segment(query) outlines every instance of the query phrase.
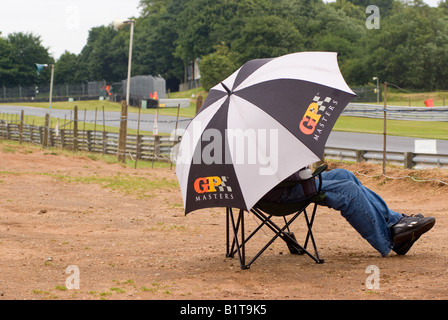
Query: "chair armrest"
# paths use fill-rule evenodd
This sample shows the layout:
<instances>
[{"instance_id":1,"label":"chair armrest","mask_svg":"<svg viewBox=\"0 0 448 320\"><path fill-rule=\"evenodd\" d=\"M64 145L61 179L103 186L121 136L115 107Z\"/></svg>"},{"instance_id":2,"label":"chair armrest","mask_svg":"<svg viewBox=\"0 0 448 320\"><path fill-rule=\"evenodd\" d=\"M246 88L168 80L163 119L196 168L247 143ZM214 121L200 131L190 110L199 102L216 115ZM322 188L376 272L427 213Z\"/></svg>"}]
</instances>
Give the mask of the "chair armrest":
<instances>
[{"instance_id":1,"label":"chair armrest","mask_svg":"<svg viewBox=\"0 0 448 320\"><path fill-rule=\"evenodd\" d=\"M329 165L324 164L320 166L312 173L313 178L314 177L318 176L319 182L317 191L319 192L321 191L322 183L321 173L327 170L328 166Z\"/></svg>"},{"instance_id":2,"label":"chair armrest","mask_svg":"<svg viewBox=\"0 0 448 320\"><path fill-rule=\"evenodd\" d=\"M327 170L328 166L329 165L324 164L320 166L312 173L313 178L314 177L320 175L321 173Z\"/></svg>"}]
</instances>

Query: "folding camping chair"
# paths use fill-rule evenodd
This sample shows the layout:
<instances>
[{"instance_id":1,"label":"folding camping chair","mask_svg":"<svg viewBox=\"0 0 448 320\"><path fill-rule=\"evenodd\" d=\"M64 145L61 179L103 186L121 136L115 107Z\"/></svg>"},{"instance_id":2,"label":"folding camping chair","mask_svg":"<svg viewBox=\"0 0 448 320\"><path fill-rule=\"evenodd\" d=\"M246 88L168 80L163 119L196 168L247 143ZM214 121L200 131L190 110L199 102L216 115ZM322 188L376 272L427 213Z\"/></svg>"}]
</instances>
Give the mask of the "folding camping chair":
<instances>
[{"instance_id":1,"label":"folding camping chair","mask_svg":"<svg viewBox=\"0 0 448 320\"><path fill-rule=\"evenodd\" d=\"M321 191L322 180L321 173L327 169L327 165L322 165L313 172L312 178L306 180L290 182L286 181L281 183L276 187L290 187L297 184L302 184L305 190L310 186L315 187L310 193L306 192L307 197L301 201L292 203L277 203L260 201L249 211L262 222L246 238L245 233L244 216L245 210L240 209L235 218L232 208L226 208L226 231L227 235L226 240L227 257L233 257L237 252L241 269L248 269L251 265L277 238L281 238L286 244L291 254L307 255L317 263L324 263L324 260L320 258L318 252L312 230L314 220L318 203L325 198L325 193ZM246 264L246 243L265 226L273 231L274 235L262 249L254 255L251 261ZM305 239L304 244L300 245L293 232L290 231L290 226L303 212L307 228L307 233ZM279 226L271 219L274 217L283 217L284 227ZM307 250L309 239L314 249L314 255ZM310 218L306 209L312 204L312 213ZM316 190L314 179L317 175L319 183ZM230 235L233 230L233 237Z\"/></svg>"}]
</instances>

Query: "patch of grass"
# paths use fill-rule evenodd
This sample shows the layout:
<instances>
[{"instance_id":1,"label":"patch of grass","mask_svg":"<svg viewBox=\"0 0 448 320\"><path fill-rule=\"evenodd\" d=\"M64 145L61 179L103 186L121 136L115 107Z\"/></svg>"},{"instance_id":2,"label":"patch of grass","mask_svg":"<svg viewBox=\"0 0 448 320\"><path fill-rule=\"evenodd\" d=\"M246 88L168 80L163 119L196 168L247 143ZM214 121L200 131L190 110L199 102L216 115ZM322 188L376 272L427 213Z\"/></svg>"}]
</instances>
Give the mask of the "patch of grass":
<instances>
[{"instance_id":1,"label":"patch of grass","mask_svg":"<svg viewBox=\"0 0 448 320\"><path fill-rule=\"evenodd\" d=\"M100 297L111 296L113 293L109 291L104 291L106 292L101 292L99 293Z\"/></svg>"},{"instance_id":2,"label":"patch of grass","mask_svg":"<svg viewBox=\"0 0 448 320\"><path fill-rule=\"evenodd\" d=\"M50 292L42 290L36 289L35 289L31 291L33 292L31 293L41 296L43 296L44 299L57 299L57 296L54 295Z\"/></svg>"},{"instance_id":3,"label":"patch of grass","mask_svg":"<svg viewBox=\"0 0 448 320\"><path fill-rule=\"evenodd\" d=\"M164 178L145 177L128 175L122 175L118 174L114 176L105 177L94 175L84 177L42 172L19 172L21 173L6 171L0 171L0 174L7 175L38 175L49 176L61 181L69 183L73 183L98 184L105 188L109 188L130 195L130 194L137 195L142 198L150 196L151 191L162 189L171 189L178 188L178 184L177 181Z\"/></svg>"},{"instance_id":4,"label":"patch of grass","mask_svg":"<svg viewBox=\"0 0 448 320\"><path fill-rule=\"evenodd\" d=\"M55 288L55 289L60 291L64 291L68 290L66 287L66 286L57 285Z\"/></svg>"},{"instance_id":5,"label":"patch of grass","mask_svg":"<svg viewBox=\"0 0 448 320\"><path fill-rule=\"evenodd\" d=\"M390 85L387 90L387 100L388 104L392 105L403 106L425 106L424 101L428 99L432 99L434 103L434 106L446 106L448 102L448 92L444 91L428 92L404 92ZM383 87L380 89L383 90Z\"/></svg>"},{"instance_id":6,"label":"patch of grass","mask_svg":"<svg viewBox=\"0 0 448 320\"><path fill-rule=\"evenodd\" d=\"M85 177L78 177L59 175L53 175L60 179L70 182L89 183L94 183L102 185L104 187L123 192L127 194L142 194L150 190L169 188L176 188L178 183L173 180L169 180L165 178L158 179L134 176L128 176L118 175L110 177L91 176Z\"/></svg>"},{"instance_id":7,"label":"patch of grass","mask_svg":"<svg viewBox=\"0 0 448 320\"><path fill-rule=\"evenodd\" d=\"M448 127L446 122L441 122L431 121L430 123L426 121L414 121L392 120L387 120L386 131L387 135L398 136L403 136L419 138L438 139L448 139ZM376 119L356 117L342 116L338 118L333 130L337 131L354 132L377 134L383 134L384 130L384 123L383 119Z\"/></svg>"},{"instance_id":8,"label":"patch of grass","mask_svg":"<svg viewBox=\"0 0 448 320\"><path fill-rule=\"evenodd\" d=\"M15 153L16 150L12 148L8 147L3 147L2 151L5 153Z\"/></svg>"}]
</instances>

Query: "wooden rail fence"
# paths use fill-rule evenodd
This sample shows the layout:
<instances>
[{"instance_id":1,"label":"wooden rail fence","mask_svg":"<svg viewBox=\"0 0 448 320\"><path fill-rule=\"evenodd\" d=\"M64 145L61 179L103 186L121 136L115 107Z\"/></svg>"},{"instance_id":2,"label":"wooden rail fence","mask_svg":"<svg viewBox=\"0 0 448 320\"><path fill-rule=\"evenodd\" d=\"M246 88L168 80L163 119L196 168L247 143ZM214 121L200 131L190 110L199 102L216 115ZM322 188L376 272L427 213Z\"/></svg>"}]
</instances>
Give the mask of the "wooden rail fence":
<instances>
[{"instance_id":1,"label":"wooden rail fence","mask_svg":"<svg viewBox=\"0 0 448 320\"><path fill-rule=\"evenodd\" d=\"M57 147L68 150L93 152L105 154L113 154L118 155L119 137L119 133L114 133L103 131L68 129L57 129L18 123L8 123L4 120L0 120L0 139L4 139L13 140L21 142L29 142L47 147ZM173 143L169 136L150 136L146 135L126 134L126 142L125 155L135 159L165 161L170 161L170 155Z\"/></svg>"}]
</instances>

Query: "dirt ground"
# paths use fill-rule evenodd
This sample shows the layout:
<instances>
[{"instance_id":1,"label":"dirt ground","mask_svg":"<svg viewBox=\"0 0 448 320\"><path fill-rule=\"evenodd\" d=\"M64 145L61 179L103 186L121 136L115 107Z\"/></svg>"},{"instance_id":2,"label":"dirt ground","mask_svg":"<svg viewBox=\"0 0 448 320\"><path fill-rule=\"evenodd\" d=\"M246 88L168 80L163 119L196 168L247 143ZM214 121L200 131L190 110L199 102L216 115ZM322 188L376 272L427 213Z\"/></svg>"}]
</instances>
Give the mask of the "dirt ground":
<instances>
[{"instance_id":1,"label":"dirt ground","mask_svg":"<svg viewBox=\"0 0 448 320\"><path fill-rule=\"evenodd\" d=\"M421 213L437 217L436 226L418 241L406 256L391 255L382 257L362 239L336 211L320 206L314 227L319 253L326 263L318 265L307 256L290 255L283 241L278 240L247 270L240 270L238 259L225 257L225 209L210 209L197 211L184 216L181 196L173 168L135 169L84 157L36 149L6 148L0 142L0 300L154 300L293 300L306 299L343 300L414 299L436 300L448 298L448 186L436 181L416 182L405 176L448 181L448 171L435 169L414 171L388 167L387 174L395 179L383 177L381 165L330 163L331 168L345 167L357 173L362 182L381 195L394 210L411 214ZM108 187L104 181L143 178L153 182L162 182L158 186L129 194L119 188ZM270 231L265 231L253 240L247 251L248 255L267 241ZM304 235L303 219L292 228L296 236ZM247 230L258 224L251 216L246 217Z\"/></svg>"}]
</instances>

